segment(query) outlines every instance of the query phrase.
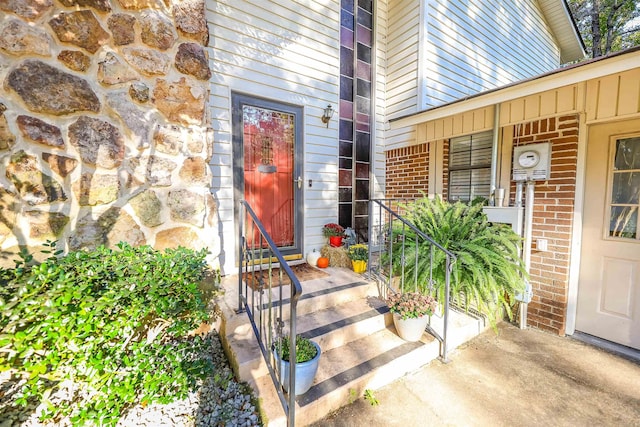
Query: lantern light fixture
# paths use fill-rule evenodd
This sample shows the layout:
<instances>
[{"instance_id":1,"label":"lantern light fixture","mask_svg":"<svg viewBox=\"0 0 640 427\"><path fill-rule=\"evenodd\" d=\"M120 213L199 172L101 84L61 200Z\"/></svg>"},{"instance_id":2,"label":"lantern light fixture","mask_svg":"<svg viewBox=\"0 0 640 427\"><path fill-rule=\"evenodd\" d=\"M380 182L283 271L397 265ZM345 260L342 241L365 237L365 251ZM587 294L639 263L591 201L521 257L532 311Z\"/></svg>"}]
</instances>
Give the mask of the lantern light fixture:
<instances>
[{"instance_id":1,"label":"lantern light fixture","mask_svg":"<svg viewBox=\"0 0 640 427\"><path fill-rule=\"evenodd\" d=\"M323 110L323 114L321 118L322 122L322 123L326 124L328 129L329 123L334 113L334 111L331 105L330 104Z\"/></svg>"}]
</instances>

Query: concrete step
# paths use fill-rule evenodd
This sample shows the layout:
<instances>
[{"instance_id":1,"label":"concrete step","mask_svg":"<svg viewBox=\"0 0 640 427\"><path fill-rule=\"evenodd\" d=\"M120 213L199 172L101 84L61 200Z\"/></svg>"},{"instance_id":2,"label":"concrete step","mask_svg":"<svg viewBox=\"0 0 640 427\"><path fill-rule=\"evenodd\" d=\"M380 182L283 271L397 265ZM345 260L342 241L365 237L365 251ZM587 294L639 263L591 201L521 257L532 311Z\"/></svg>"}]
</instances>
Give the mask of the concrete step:
<instances>
[{"instance_id":1,"label":"concrete step","mask_svg":"<svg viewBox=\"0 0 640 427\"><path fill-rule=\"evenodd\" d=\"M329 268L330 277L302 282L304 292L298 304L297 328L300 334L317 342L322 350L319 371L310 390L296 399L296 425L303 426L318 420L335 410L362 396L366 389L375 390L420 368L439 356L441 344L426 332L418 343L409 343L399 338L392 325L392 317L383 301L379 299L377 285L367 283L359 276L347 270ZM221 305L222 314L219 329L223 344L239 378L253 387L259 400L262 413L269 426L287 425L284 411L267 369L252 328L245 313L236 314L232 307L237 306L237 277ZM448 337L449 351L485 330L487 326L481 319L471 317L459 311L451 310ZM442 334L443 317L433 316L430 325L437 332Z\"/></svg>"},{"instance_id":2,"label":"concrete step","mask_svg":"<svg viewBox=\"0 0 640 427\"><path fill-rule=\"evenodd\" d=\"M323 351L327 351L385 328L392 323L392 319L384 302L374 297L369 297L346 302L337 306L333 306L299 316L297 320L297 329L300 334L317 342ZM253 330L248 324L243 327L237 327L234 332L226 333L225 340L236 362L236 372L241 380L249 382L260 376L267 375L268 371Z\"/></svg>"},{"instance_id":3,"label":"concrete step","mask_svg":"<svg viewBox=\"0 0 640 427\"><path fill-rule=\"evenodd\" d=\"M363 280L361 276L347 270L338 268L326 268L331 276L302 282L303 293L298 301L297 309L298 333L308 332L308 337L314 337L322 348L332 348L371 332L385 327L391 320L379 315L386 311L384 303L371 295L377 295L377 287ZM227 295L219 302L221 313L218 329L224 346L236 372L241 380L251 382L268 372L252 327L246 313L236 313L237 303L237 275L222 282ZM268 290L261 294L250 290L251 306L255 316L268 316L268 310L258 310L266 305ZM289 317L289 298L284 298L290 291L288 286L271 289L271 296L279 300L281 290L283 302L282 318L286 321Z\"/></svg>"},{"instance_id":4,"label":"concrete step","mask_svg":"<svg viewBox=\"0 0 640 427\"><path fill-rule=\"evenodd\" d=\"M410 343L400 339L393 327L390 312L384 315L388 326L384 329L373 332L369 335L329 350L323 349L318 373L311 389L306 394L296 397L296 425L303 426L321 419L333 411L352 402L357 398L362 397L366 389L375 390L421 368L440 356L440 343L427 333L423 334L421 342ZM450 310L448 344L449 352L486 330L488 326L483 319L471 316L459 310ZM269 426L286 426L286 418L273 384L268 376L264 376L251 383L261 401L261 407ZM441 334L443 318L434 315L431 319L431 327Z\"/></svg>"},{"instance_id":5,"label":"concrete step","mask_svg":"<svg viewBox=\"0 0 640 427\"><path fill-rule=\"evenodd\" d=\"M345 269L329 267L325 269L331 276L302 282L303 293L298 301L297 310L297 315L301 316L313 312L370 296L378 296L378 291L376 286L366 281L362 277ZM223 285L227 293L221 305L226 331L236 331L236 328L248 327L245 314L236 314L238 297L237 276L233 276L224 280ZM261 307L266 307L270 297L273 302L282 300L283 304L282 316L284 320L289 319L290 313L289 307L290 293L290 286L276 286L262 292L249 290L248 298L250 307L257 313Z\"/></svg>"},{"instance_id":6,"label":"concrete step","mask_svg":"<svg viewBox=\"0 0 640 427\"><path fill-rule=\"evenodd\" d=\"M321 419L331 412L362 396L366 389L377 389L394 381L418 369L439 356L439 342L425 332L421 341L412 343L399 338L392 326L384 329L328 351L323 351L320 361L319 369L311 389L306 394L296 397L296 425L304 426ZM264 378L260 378L260 385L256 387L261 400L261 407L268 419L268 426L286 426L286 418L277 398L275 387Z\"/></svg>"}]
</instances>

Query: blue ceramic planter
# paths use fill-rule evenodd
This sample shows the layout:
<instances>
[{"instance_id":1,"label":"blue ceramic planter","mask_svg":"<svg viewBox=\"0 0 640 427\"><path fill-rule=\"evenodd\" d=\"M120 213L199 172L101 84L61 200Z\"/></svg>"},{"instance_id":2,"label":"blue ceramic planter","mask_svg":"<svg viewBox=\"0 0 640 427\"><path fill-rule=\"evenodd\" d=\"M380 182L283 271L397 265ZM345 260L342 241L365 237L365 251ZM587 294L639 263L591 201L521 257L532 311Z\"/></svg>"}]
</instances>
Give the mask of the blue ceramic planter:
<instances>
[{"instance_id":1,"label":"blue ceramic planter","mask_svg":"<svg viewBox=\"0 0 640 427\"><path fill-rule=\"evenodd\" d=\"M312 360L296 364L296 372L295 376L296 380L295 391L295 395L301 395L308 391L311 387L318 369L321 352L319 345L315 342L311 341L317 350L317 354ZM276 360L280 361L281 376L281 380L284 391L288 393L289 375L289 362L280 359L276 352Z\"/></svg>"}]
</instances>

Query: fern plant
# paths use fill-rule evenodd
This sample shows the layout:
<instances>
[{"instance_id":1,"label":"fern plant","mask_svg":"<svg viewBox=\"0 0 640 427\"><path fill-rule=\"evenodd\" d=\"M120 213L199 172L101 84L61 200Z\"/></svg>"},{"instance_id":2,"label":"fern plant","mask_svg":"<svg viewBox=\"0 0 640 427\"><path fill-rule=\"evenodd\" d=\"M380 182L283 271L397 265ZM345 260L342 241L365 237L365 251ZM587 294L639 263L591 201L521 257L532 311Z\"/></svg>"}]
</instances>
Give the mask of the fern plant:
<instances>
[{"instance_id":1,"label":"fern plant","mask_svg":"<svg viewBox=\"0 0 640 427\"><path fill-rule=\"evenodd\" d=\"M519 255L522 239L506 225L489 223L482 209L483 204L478 200L467 204L458 202L452 204L437 198L433 199L423 198L401 205L407 219L418 229L457 257L452 267L450 286L450 294L453 302L468 309L471 304L495 326L500 307L512 318L510 303L516 294L523 291L525 287L526 274L523 262ZM427 293L434 294L442 305L445 291L446 256L441 250L433 250L433 265L431 265L432 244L420 237L412 230L397 223L392 229L392 266L394 275L403 276L406 287L418 288Z\"/></svg>"}]
</instances>

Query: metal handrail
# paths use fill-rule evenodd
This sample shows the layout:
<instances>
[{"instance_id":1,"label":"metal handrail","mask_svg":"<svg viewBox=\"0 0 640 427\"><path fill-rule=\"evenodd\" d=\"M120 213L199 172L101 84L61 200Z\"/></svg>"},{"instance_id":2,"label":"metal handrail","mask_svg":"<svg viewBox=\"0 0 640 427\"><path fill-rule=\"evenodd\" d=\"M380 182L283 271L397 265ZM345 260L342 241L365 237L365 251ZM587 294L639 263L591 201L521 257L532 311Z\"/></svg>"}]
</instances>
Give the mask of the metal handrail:
<instances>
[{"instance_id":1,"label":"metal handrail","mask_svg":"<svg viewBox=\"0 0 640 427\"><path fill-rule=\"evenodd\" d=\"M238 286L238 311L247 313L262 354L287 418L287 424L292 427L295 425L295 401L296 335L297 303L303 291L300 283L262 223L248 203L242 199L239 203L239 244L238 257L239 263ZM281 388L283 373L275 352L281 350L281 339L288 334L290 346L289 369L287 394ZM274 283L272 275L275 263L279 265L278 276L278 283ZM286 285L283 280L286 274L290 282L288 298L284 296ZM288 320L284 315L285 304L289 304ZM266 271L267 277L263 277ZM251 239L246 238L250 235Z\"/></svg>"},{"instance_id":2,"label":"metal handrail","mask_svg":"<svg viewBox=\"0 0 640 427\"><path fill-rule=\"evenodd\" d=\"M420 230L393 208L394 202L398 208L409 199L376 199L370 201L369 236L369 243L370 247L368 263L370 276L376 279L383 297L386 297L389 290L401 293L405 292L405 250L407 243L405 237L408 230L415 234L415 258L414 279L415 287L418 287L418 247L420 239L430 244L429 285L433 284L433 267L434 251L438 250L443 252L446 258L445 286L443 310L443 326L442 333L438 333L430 324L427 329L441 344L440 358L443 362L447 362L448 351L447 342L447 336L449 320L450 302L450 284L452 268L456 260L456 256ZM399 279L399 285L394 287L394 282L392 259L394 246L392 241L394 220L399 222L402 230L399 237L402 263ZM388 256L389 266L382 266L382 256L385 252Z\"/></svg>"}]
</instances>

